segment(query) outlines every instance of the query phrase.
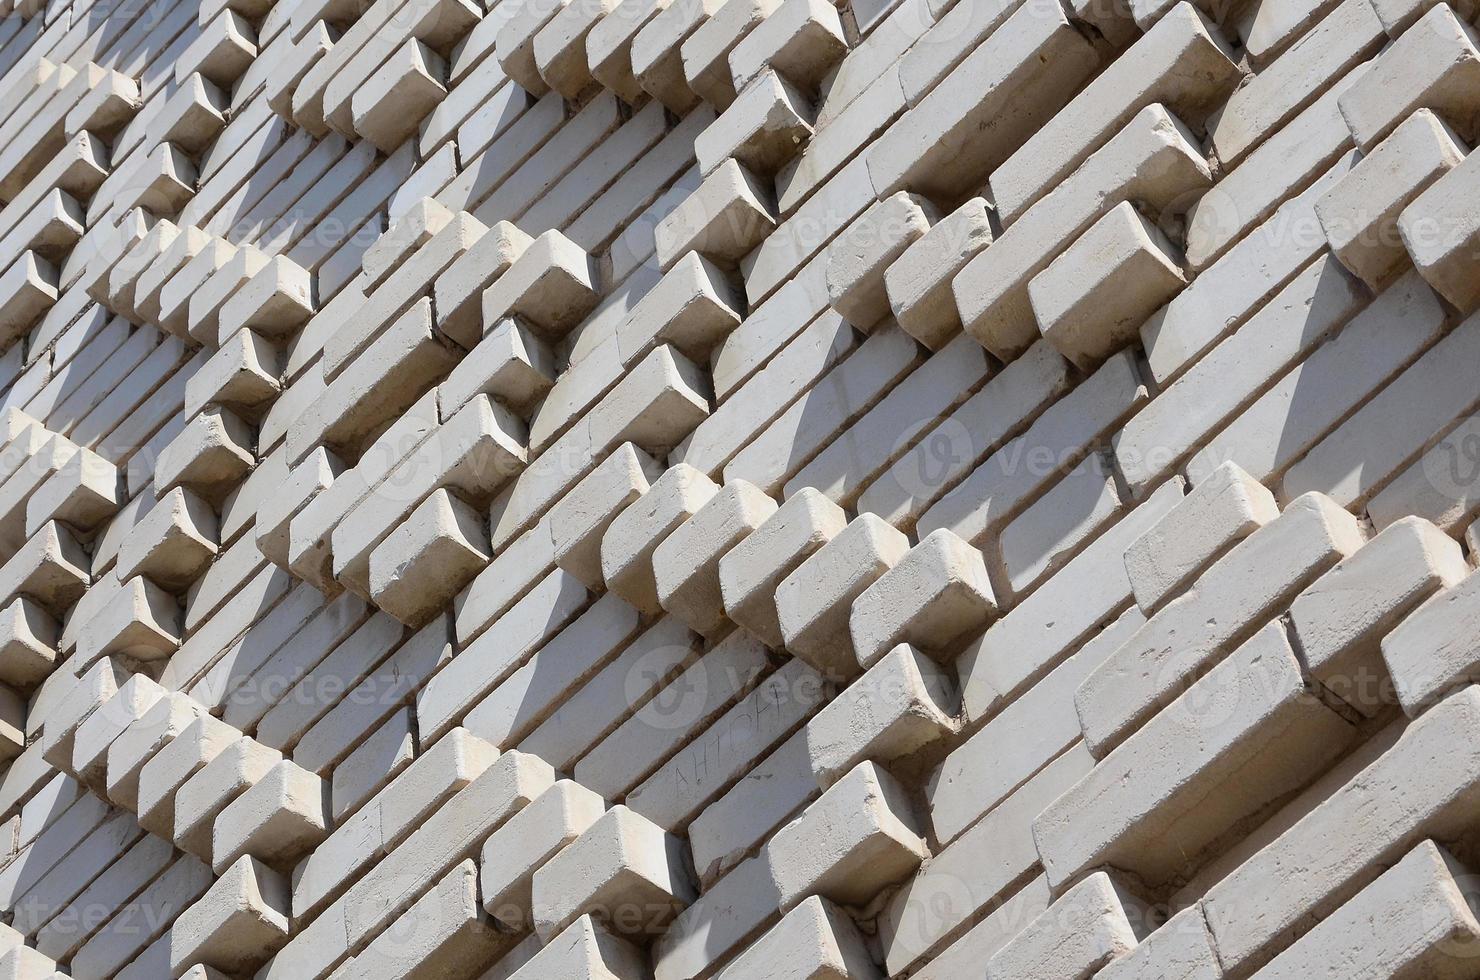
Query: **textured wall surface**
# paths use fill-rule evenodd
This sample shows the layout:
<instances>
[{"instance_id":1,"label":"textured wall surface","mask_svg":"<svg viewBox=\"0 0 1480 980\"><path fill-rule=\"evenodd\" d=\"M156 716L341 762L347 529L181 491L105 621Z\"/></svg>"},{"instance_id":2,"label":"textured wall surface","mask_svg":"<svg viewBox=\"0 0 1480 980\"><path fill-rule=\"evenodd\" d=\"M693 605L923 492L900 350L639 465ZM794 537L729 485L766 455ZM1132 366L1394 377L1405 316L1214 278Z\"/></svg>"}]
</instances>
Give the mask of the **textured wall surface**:
<instances>
[{"instance_id":1,"label":"textured wall surface","mask_svg":"<svg viewBox=\"0 0 1480 980\"><path fill-rule=\"evenodd\" d=\"M1480 978L1480 590L1480 153L1480 48L1469 0L292 0L0 0L0 980L708 980L1348 980Z\"/></svg>"}]
</instances>

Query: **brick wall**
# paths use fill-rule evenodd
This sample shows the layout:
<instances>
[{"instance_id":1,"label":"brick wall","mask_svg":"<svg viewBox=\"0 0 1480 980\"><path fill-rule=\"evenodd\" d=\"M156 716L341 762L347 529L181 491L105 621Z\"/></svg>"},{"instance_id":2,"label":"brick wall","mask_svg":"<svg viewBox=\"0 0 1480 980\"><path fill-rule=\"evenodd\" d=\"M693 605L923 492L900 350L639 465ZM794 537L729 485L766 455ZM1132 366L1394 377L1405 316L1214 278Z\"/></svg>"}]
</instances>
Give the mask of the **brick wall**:
<instances>
[{"instance_id":1,"label":"brick wall","mask_svg":"<svg viewBox=\"0 0 1480 980\"><path fill-rule=\"evenodd\" d=\"M1472 4L1385 0L0 0L0 977L93 980L708 980L1168 980L1480 978L1480 589L1480 154L1480 48Z\"/></svg>"}]
</instances>

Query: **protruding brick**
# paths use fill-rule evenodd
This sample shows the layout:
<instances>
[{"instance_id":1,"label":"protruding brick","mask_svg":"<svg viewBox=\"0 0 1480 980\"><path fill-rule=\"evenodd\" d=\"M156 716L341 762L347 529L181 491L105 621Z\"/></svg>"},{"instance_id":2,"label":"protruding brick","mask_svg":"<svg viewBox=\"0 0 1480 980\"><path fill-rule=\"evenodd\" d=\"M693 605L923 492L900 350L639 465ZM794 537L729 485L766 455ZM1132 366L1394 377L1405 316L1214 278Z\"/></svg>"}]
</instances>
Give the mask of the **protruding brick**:
<instances>
[{"instance_id":1,"label":"protruding brick","mask_svg":"<svg viewBox=\"0 0 1480 980\"><path fill-rule=\"evenodd\" d=\"M628 443L624 443L554 504L549 513L555 564L581 579L590 589L604 588L601 558L602 536L618 515L648 491L651 480L657 480L662 470L660 465L645 453Z\"/></svg>"},{"instance_id":2,"label":"protruding brick","mask_svg":"<svg viewBox=\"0 0 1480 980\"><path fill-rule=\"evenodd\" d=\"M576 840L539 869L533 876L532 900L535 928L548 942L581 916L593 915L621 934L638 936L659 931L696 896L681 853L682 842L624 806L615 807L600 818Z\"/></svg>"},{"instance_id":3,"label":"protruding brick","mask_svg":"<svg viewBox=\"0 0 1480 980\"><path fill-rule=\"evenodd\" d=\"M1347 749L1356 729L1309 690L1282 624L1273 623L1258 632L1103 759L1094 771L1034 820L1034 834L1051 884L1063 884L1089 868L1107 865L1136 873L1151 885L1191 873L1210 856L1207 848L1249 816L1308 782Z\"/></svg>"},{"instance_id":4,"label":"protruding brick","mask_svg":"<svg viewBox=\"0 0 1480 980\"><path fill-rule=\"evenodd\" d=\"M484 515L445 489L438 489L407 516L400 526L376 546L370 557L370 592L378 606L402 622L417 628L423 624L486 565L491 558L487 542L487 527Z\"/></svg>"},{"instance_id":5,"label":"protruding brick","mask_svg":"<svg viewBox=\"0 0 1480 980\"><path fill-rule=\"evenodd\" d=\"M695 515L720 488L703 473L682 462L669 468L642 494L611 520L600 540L601 573L607 588L646 614L656 614L662 610L658 595L653 560L656 549L672 532ZM723 579L724 559L720 560Z\"/></svg>"},{"instance_id":6,"label":"protruding brick","mask_svg":"<svg viewBox=\"0 0 1480 980\"><path fill-rule=\"evenodd\" d=\"M1290 618L1299 639L1302 662L1317 681L1365 715L1376 715L1390 700L1387 671L1379 644L1409 612L1437 591L1455 587L1471 572L1456 542L1422 518L1406 518L1392 524L1305 589L1290 605ZM1400 636L1392 638L1394 651L1403 643Z\"/></svg>"},{"instance_id":7,"label":"protruding brick","mask_svg":"<svg viewBox=\"0 0 1480 980\"><path fill-rule=\"evenodd\" d=\"M560 339L591 311L597 300L595 273L590 258L584 250L557 231L548 231L529 244L498 279L484 291L481 306L485 333L505 317L518 315L547 338Z\"/></svg>"},{"instance_id":8,"label":"protruding brick","mask_svg":"<svg viewBox=\"0 0 1480 980\"><path fill-rule=\"evenodd\" d=\"M222 749L177 788L174 804L174 840L180 848L208 861L212 853L214 823L221 811L265 776L282 758L280 753L250 738L241 738Z\"/></svg>"},{"instance_id":9,"label":"protruding brick","mask_svg":"<svg viewBox=\"0 0 1480 980\"><path fill-rule=\"evenodd\" d=\"M810 488L804 488L793 495L750 535L725 554L719 565L721 588L727 615L776 650L785 643L777 613L775 598L777 586L818 549L842 531L848 524L845 512L825 496Z\"/></svg>"},{"instance_id":10,"label":"protruding brick","mask_svg":"<svg viewBox=\"0 0 1480 980\"><path fill-rule=\"evenodd\" d=\"M1315 202L1315 209L1330 246L1342 264L1375 291L1380 291L1407 266L1409 259L1396 229L1400 212L1429 185L1463 160L1466 148L1444 122L1428 110L1419 110L1360 160L1345 176Z\"/></svg>"},{"instance_id":11,"label":"protruding brick","mask_svg":"<svg viewBox=\"0 0 1480 980\"><path fill-rule=\"evenodd\" d=\"M532 899L533 879L540 868L588 830L605 813L605 803L597 794L569 779L557 782L492 834L483 846L479 881L484 909L513 933L525 932L534 925Z\"/></svg>"},{"instance_id":12,"label":"protruding brick","mask_svg":"<svg viewBox=\"0 0 1480 980\"><path fill-rule=\"evenodd\" d=\"M287 941L289 933L290 899L288 881L250 857L243 857L229 868L196 904L185 910L171 927L171 968L179 974L193 964L200 963L228 972L252 971Z\"/></svg>"},{"instance_id":13,"label":"protruding brick","mask_svg":"<svg viewBox=\"0 0 1480 980\"><path fill-rule=\"evenodd\" d=\"M962 643L983 628L997 608L981 552L942 528L930 534L854 600L849 619L849 629L857 661L866 669L897 644L906 643L942 659L952 657Z\"/></svg>"},{"instance_id":14,"label":"protruding brick","mask_svg":"<svg viewBox=\"0 0 1480 980\"><path fill-rule=\"evenodd\" d=\"M1029 293L1042 335L1077 366L1087 369L1136 338L1142 323L1186 284L1172 245L1127 202L1112 209L1029 284Z\"/></svg>"},{"instance_id":15,"label":"protruding brick","mask_svg":"<svg viewBox=\"0 0 1480 980\"><path fill-rule=\"evenodd\" d=\"M767 237L776 225L771 193L753 175L737 162L730 160L721 164L677 207L662 219L655 230L656 251L661 269L669 269L685 252L694 251L721 264L732 265Z\"/></svg>"},{"instance_id":16,"label":"protruding brick","mask_svg":"<svg viewBox=\"0 0 1480 980\"><path fill-rule=\"evenodd\" d=\"M117 573L124 580L143 575L162 588L179 593L195 581L217 552L219 532L216 514L206 502L187 489L176 488L163 496L148 513L130 532L119 551Z\"/></svg>"},{"instance_id":17,"label":"protruding brick","mask_svg":"<svg viewBox=\"0 0 1480 980\"><path fill-rule=\"evenodd\" d=\"M749 482L732 480L656 547L653 558L658 598L663 608L697 631L707 635L719 632L726 622L724 600L721 592L719 566L724 556L777 510L775 502Z\"/></svg>"},{"instance_id":18,"label":"protruding brick","mask_svg":"<svg viewBox=\"0 0 1480 980\"><path fill-rule=\"evenodd\" d=\"M214 823L212 845L212 863L219 874L248 854L270 867L288 869L326 837L331 824L328 812L327 787L322 779L288 760L282 760L272 767L244 792L221 811Z\"/></svg>"},{"instance_id":19,"label":"protruding brick","mask_svg":"<svg viewBox=\"0 0 1480 980\"><path fill-rule=\"evenodd\" d=\"M908 538L873 514L862 514L808 558L777 586L775 600L779 623L787 648L822 672L849 676L859 671L858 660L847 626L854 600L890 569L901 562L909 551Z\"/></svg>"},{"instance_id":20,"label":"protruding brick","mask_svg":"<svg viewBox=\"0 0 1480 980\"><path fill-rule=\"evenodd\" d=\"M775 833L763 851L779 891L781 908L789 910L813 893L842 904L864 906L887 885L900 881L916 869L927 852L913 809L897 780L871 762L863 762L841 779L806 809L801 816Z\"/></svg>"},{"instance_id":21,"label":"protruding brick","mask_svg":"<svg viewBox=\"0 0 1480 980\"><path fill-rule=\"evenodd\" d=\"M1199 484L1169 512L1125 550L1125 567L1140 608L1149 615L1189 584L1229 548L1278 516L1279 510L1272 493L1233 463L1225 463Z\"/></svg>"}]
</instances>

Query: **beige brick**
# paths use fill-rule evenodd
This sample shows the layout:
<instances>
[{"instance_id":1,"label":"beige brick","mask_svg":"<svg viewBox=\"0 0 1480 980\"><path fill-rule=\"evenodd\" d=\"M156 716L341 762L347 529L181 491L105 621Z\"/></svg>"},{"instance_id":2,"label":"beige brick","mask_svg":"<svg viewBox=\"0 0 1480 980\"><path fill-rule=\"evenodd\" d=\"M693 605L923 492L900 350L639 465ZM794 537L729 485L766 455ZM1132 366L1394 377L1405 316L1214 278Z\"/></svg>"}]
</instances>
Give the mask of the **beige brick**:
<instances>
[{"instance_id":1,"label":"beige brick","mask_svg":"<svg viewBox=\"0 0 1480 980\"><path fill-rule=\"evenodd\" d=\"M861 666L868 667L895 645L906 642L940 659L951 657L965 640L984 627L997 608L981 553L944 528L930 534L862 593L853 603L848 623L855 653Z\"/></svg>"},{"instance_id":2,"label":"beige brick","mask_svg":"<svg viewBox=\"0 0 1480 980\"><path fill-rule=\"evenodd\" d=\"M660 10L637 31L632 40L630 55L633 77L641 88L674 113L682 115L691 110L698 100L687 83L681 60L681 44L720 7L718 0L676 0Z\"/></svg>"},{"instance_id":3,"label":"beige brick","mask_svg":"<svg viewBox=\"0 0 1480 980\"><path fill-rule=\"evenodd\" d=\"M1397 216L1397 226L1403 247L1426 282L1465 314L1473 312L1480 303L1480 292L1475 286L1470 261L1480 224L1471 205L1479 160L1471 161L1468 157L1441 176L1415 197Z\"/></svg>"},{"instance_id":4,"label":"beige brick","mask_svg":"<svg viewBox=\"0 0 1480 980\"><path fill-rule=\"evenodd\" d=\"M949 842L1082 738L1079 721L1073 707L1074 692L1082 680L1131 637L1146 619L1133 607L1046 673L1035 684L990 716L972 735L953 749L931 773L926 785L932 825L938 838ZM980 721L980 708L969 703L968 724Z\"/></svg>"},{"instance_id":5,"label":"beige brick","mask_svg":"<svg viewBox=\"0 0 1480 980\"><path fill-rule=\"evenodd\" d=\"M1212 146L1225 166L1234 165L1313 100L1324 80L1339 77L1374 54L1387 38L1370 1L1341 3L1253 79L1236 90L1209 125Z\"/></svg>"},{"instance_id":6,"label":"beige brick","mask_svg":"<svg viewBox=\"0 0 1480 980\"><path fill-rule=\"evenodd\" d=\"M164 588L179 592L195 580L218 551L218 520L210 505L188 489L176 488L163 496L148 513L129 533L120 550L115 572L125 580L141 575Z\"/></svg>"},{"instance_id":7,"label":"beige brick","mask_svg":"<svg viewBox=\"0 0 1480 980\"><path fill-rule=\"evenodd\" d=\"M779 0L740 0L723 4L714 15L698 27L681 45L681 54L686 81L696 94L717 107L727 106L736 97L736 89L729 65L729 55L735 46L779 7Z\"/></svg>"},{"instance_id":8,"label":"beige brick","mask_svg":"<svg viewBox=\"0 0 1480 980\"><path fill-rule=\"evenodd\" d=\"M174 838L177 846L205 860L212 855L213 829L217 816L244 792L264 777L281 759L280 753L250 738L241 738L225 746L177 788L174 801Z\"/></svg>"},{"instance_id":9,"label":"beige brick","mask_svg":"<svg viewBox=\"0 0 1480 980\"><path fill-rule=\"evenodd\" d=\"M165 694L164 690L147 676L136 674L119 684L118 690L79 724L74 735L72 756L69 764L58 767L74 773L81 782L100 789L104 786L108 750L125 729L140 718Z\"/></svg>"},{"instance_id":10,"label":"beige brick","mask_svg":"<svg viewBox=\"0 0 1480 980\"><path fill-rule=\"evenodd\" d=\"M757 528L722 557L719 566L720 585L727 616L773 648L780 649L785 643L777 613L775 598L777 586L800 565L847 526L847 517L842 509L812 488L804 488L791 496Z\"/></svg>"},{"instance_id":11,"label":"beige brick","mask_svg":"<svg viewBox=\"0 0 1480 980\"><path fill-rule=\"evenodd\" d=\"M941 217L932 204L919 196L901 192L884 199L871 207L849 225L828 248L827 286L832 307L849 322L860 329L868 330L890 313L891 309L885 283L885 271L913 242L927 233Z\"/></svg>"},{"instance_id":12,"label":"beige brick","mask_svg":"<svg viewBox=\"0 0 1480 980\"><path fill-rule=\"evenodd\" d=\"M549 231L536 238L483 294L481 306L485 331L502 318L518 315L544 335L553 339L560 339L593 309L597 300L595 273L589 255L558 231Z\"/></svg>"},{"instance_id":13,"label":"beige brick","mask_svg":"<svg viewBox=\"0 0 1480 980\"><path fill-rule=\"evenodd\" d=\"M485 333L485 325L481 320L481 296L484 288L497 280L529 248L533 240L508 221L495 222L470 248L451 263L436 279L434 290L438 327L460 344L471 349Z\"/></svg>"},{"instance_id":14,"label":"beige brick","mask_svg":"<svg viewBox=\"0 0 1480 980\"><path fill-rule=\"evenodd\" d=\"M936 664L907 644L893 648L804 725L810 767L822 787L839 781L866 758L882 763L906 759L957 731L958 692L952 679Z\"/></svg>"},{"instance_id":15,"label":"beige brick","mask_svg":"<svg viewBox=\"0 0 1480 980\"><path fill-rule=\"evenodd\" d=\"M940 852L929 859L888 901L877 922L886 967L892 975L917 964L967 927L981 911L989 911L1010 895L1018 882L1032 879L1039 858L1029 830L1033 817L1090 770L1093 761L1080 745L1060 756ZM1016 933L1027 921L1010 930Z\"/></svg>"},{"instance_id":16,"label":"beige brick","mask_svg":"<svg viewBox=\"0 0 1480 980\"><path fill-rule=\"evenodd\" d=\"M188 696L179 692L171 692L158 700L134 722L130 724L108 749L106 781L108 798L116 805L136 813L144 812L138 796L142 770L163 749L174 742L205 710Z\"/></svg>"},{"instance_id":17,"label":"beige brick","mask_svg":"<svg viewBox=\"0 0 1480 980\"><path fill-rule=\"evenodd\" d=\"M893 259L884 271L884 284L891 309L900 328L934 351L940 349L962 328L950 282L974 256L993 243L993 235L987 202L978 196L969 200L955 211L940 218Z\"/></svg>"},{"instance_id":18,"label":"beige brick","mask_svg":"<svg viewBox=\"0 0 1480 980\"><path fill-rule=\"evenodd\" d=\"M980 189L982 179L1009 156L1028 135L1068 101L1069 96L1098 68L1098 58L1060 10L1029 5L1020 8L885 133L867 152L868 168L873 187L881 197L902 190L947 198ZM991 119L992 136L982 138L983 124Z\"/></svg>"},{"instance_id":19,"label":"beige brick","mask_svg":"<svg viewBox=\"0 0 1480 980\"><path fill-rule=\"evenodd\" d=\"M1196 905L1173 916L1128 953L1104 967L1099 975L1106 980L1212 980L1223 975L1204 918L1203 907Z\"/></svg>"},{"instance_id":20,"label":"beige brick","mask_svg":"<svg viewBox=\"0 0 1480 980\"><path fill-rule=\"evenodd\" d=\"M144 661L164 659L178 649L182 636L182 612L178 600L143 576L135 576L125 581L99 613L83 624L78 637L78 652L90 662L100 656L121 655Z\"/></svg>"},{"instance_id":21,"label":"beige brick","mask_svg":"<svg viewBox=\"0 0 1480 980\"><path fill-rule=\"evenodd\" d=\"M768 650L750 635L736 631L683 670L583 756L575 765L574 775L582 784L611 799L624 798L630 789L649 775L688 739L739 698L743 697L772 666Z\"/></svg>"},{"instance_id":22,"label":"beige brick","mask_svg":"<svg viewBox=\"0 0 1480 980\"><path fill-rule=\"evenodd\" d=\"M0 568L0 603L8 604L20 597L27 597L54 616L60 616L81 597L91 580L90 561L86 552L67 528L58 522L52 520L38 530Z\"/></svg>"},{"instance_id":23,"label":"beige brick","mask_svg":"<svg viewBox=\"0 0 1480 980\"><path fill-rule=\"evenodd\" d=\"M0 612L0 681L19 688L31 687L51 674L61 630L56 620L43 608L28 598L19 595Z\"/></svg>"},{"instance_id":24,"label":"beige brick","mask_svg":"<svg viewBox=\"0 0 1480 980\"><path fill-rule=\"evenodd\" d=\"M211 408L188 421L184 428L161 450L155 464L155 484L158 497L180 486L189 489L211 503L219 501L242 480L256 462L254 437L250 427L234 413L222 408Z\"/></svg>"},{"instance_id":25,"label":"beige brick","mask_svg":"<svg viewBox=\"0 0 1480 980\"><path fill-rule=\"evenodd\" d=\"M1466 683L1473 670L1474 655L1465 624L1475 615L1475 592L1480 579L1471 572L1460 581L1438 591L1381 639L1381 652L1394 684L1399 701L1409 715L1415 715L1451 690Z\"/></svg>"},{"instance_id":26,"label":"beige brick","mask_svg":"<svg viewBox=\"0 0 1480 980\"><path fill-rule=\"evenodd\" d=\"M395 52L354 94L352 105L355 131L386 153L390 153L416 132L417 127L446 96L445 82L447 70L446 62L426 45L413 38Z\"/></svg>"}]
</instances>

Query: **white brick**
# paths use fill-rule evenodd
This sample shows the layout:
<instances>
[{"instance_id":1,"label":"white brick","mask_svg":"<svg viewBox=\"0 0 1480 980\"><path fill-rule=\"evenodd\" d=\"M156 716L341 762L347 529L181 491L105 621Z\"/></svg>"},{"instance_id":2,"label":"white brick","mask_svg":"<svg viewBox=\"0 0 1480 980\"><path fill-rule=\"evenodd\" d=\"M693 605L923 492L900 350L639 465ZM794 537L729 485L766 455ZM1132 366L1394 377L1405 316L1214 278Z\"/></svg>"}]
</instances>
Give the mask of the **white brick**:
<instances>
[{"instance_id":1,"label":"white brick","mask_svg":"<svg viewBox=\"0 0 1480 980\"><path fill-rule=\"evenodd\" d=\"M686 464L678 463L664 471L641 496L634 500L611 520L600 540L600 570L607 587L637 609L649 615L661 612L652 558L656 548L673 531L699 511L719 489L706 475ZM721 558L722 575L725 564Z\"/></svg>"},{"instance_id":2,"label":"white brick","mask_svg":"<svg viewBox=\"0 0 1480 980\"><path fill-rule=\"evenodd\" d=\"M605 587L601 557L603 535L618 515L646 493L662 472L660 465L645 453L628 443L624 443L592 470L550 509L549 515L556 565L579 578L590 588L599 590Z\"/></svg>"},{"instance_id":3,"label":"white brick","mask_svg":"<svg viewBox=\"0 0 1480 980\"><path fill-rule=\"evenodd\" d=\"M849 618L849 629L858 663L867 668L898 643L908 643L942 659L953 655L964 639L984 626L997 608L981 553L943 528L929 535L855 599Z\"/></svg>"},{"instance_id":4,"label":"white brick","mask_svg":"<svg viewBox=\"0 0 1480 980\"><path fill-rule=\"evenodd\" d=\"M1464 748L1480 709L1480 690L1470 687L1453 695L1410 725L1386 751L1243 864L1212 886L1204 897L1207 919L1223 967L1228 970L1254 968L1308 928L1321 912L1329 913L1376 877L1383 862L1394 862L1426 837L1444 837L1474 818L1477 760ZM1357 819L1371 831L1363 834L1340 834L1337 828L1354 826ZM1296 854L1303 855L1303 873L1292 877L1288 870Z\"/></svg>"},{"instance_id":5,"label":"white brick","mask_svg":"<svg viewBox=\"0 0 1480 980\"><path fill-rule=\"evenodd\" d=\"M621 934L638 935L659 931L696 896L681 855L681 841L623 806L617 806L598 819L575 841L534 872L532 902L535 928L548 942L583 915L595 915Z\"/></svg>"},{"instance_id":6,"label":"white brick","mask_svg":"<svg viewBox=\"0 0 1480 980\"><path fill-rule=\"evenodd\" d=\"M857 672L859 661L847 625L854 600L890 569L900 563L909 551L908 538L874 515L864 514L857 518L804 561L776 586L776 606L779 623L788 649L821 671L847 677Z\"/></svg>"},{"instance_id":7,"label":"white brick","mask_svg":"<svg viewBox=\"0 0 1480 980\"><path fill-rule=\"evenodd\" d=\"M913 809L901 786L888 773L864 761L820 796L800 817L777 832L763 849L779 891L781 908L789 910L814 893L837 903L864 906L886 886L901 880L913 872L927 852Z\"/></svg>"},{"instance_id":8,"label":"white brick","mask_svg":"<svg viewBox=\"0 0 1480 980\"><path fill-rule=\"evenodd\" d=\"M738 957L720 974L721 980L780 980L784 977L800 980L822 980L827 977L845 976L862 980L876 980L882 975L869 956L863 937L853 922L841 909L824 899L813 897L807 899L785 916L780 923Z\"/></svg>"},{"instance_id":9,"label":"white brick","mask_svg":"<svg viewBox=\"0 0 1480 980\"><path fill-rule=\"evenodd\" d=\"M1186 587L1229 548L1278 516L1279 510L1272 494L1234 463L1224 463L1203 480L1167 514L1125 550L1125 566L1140 609L1150 614Z\"/></svg>"},{"instance_id":10,"label":"white brick","mask_svg":"<svg viewBox=\"0 0 1480 980\"><path fill-rule=\"evenodd\" d=\"M1173 248L1162 233L1126 202L1110 210L1028 284L1028 292L1041 334L1072 362L1086 371L1134 339L1140 326L1149 315L1177 294L1185 281Z\"/></svg>"},{"instance_id":11,"label":"white brick","mask_svg":"<svg viewBox=\"0 0 1480 980\"><path fill-rule=\"evenodd\" d=\"M1232 49L1217 30L1191 3L1179 3L1171 10L1049 122L1044 125L991 175L991 187L1004 224L1011 224L1027 208L1063 179L1106 139L1143 107L1159 102L1184 121L1197 123L1227 97L1240 80Z\"/></svg>"},{"instance_id":12,"label":"white brick","mask_svg":"<svg viewBox=\"0 0 1480 980\"><path fill-rule=\"evenodd\" d=\"M1228 655L1231 645L1281 611L1305 585L1362 546L1362 532L1353 517L1319 494L1310 494L1292 503L1281 516L1253 533L1200 576L1183 596L1162 608L1141 631L1083 683L1075 698L1087 742L1101 757L1180 693L1185 683Z\"/></svg>"},{"instance_id":13,"label":"white brick","mask_svg":"<svg viewBox=\"0 0 1480 980\"><path fill-rule=\"evenodd\" d=\"M788 499L747 536L719 560L719 581L727 615L771 647L779 648L785 643L776 609L776 590L778 585L818 549L847 527L848 519L840 507L816 491L804 487Z\"/></svg>"},{"instance_id":14,"label":"white brick","mask_svg":"<svg viewBox=\"0 0 1480 980\"><path fill-rule=\"evenodd\" d=\"M1464 975L1473 969L1463 948L1480 937L1480 928L1461 883L1471 878L1467 869L1432 841L1425 841L1257 973L1260 980L1274 980L1315 975L1339 958L1344 975L1354 978L1400 975L1405 972ZM1382 929L1363 936L1367 923L1382 922Z\"/></svg>"},{"instance_id":15,"label":"white brick","mask_svg":"<svg viewBox=\"0 0 1480 980\"><path fill-rule=\"evenodd\" d=\"M1098 871L1068 890L1019 934L995 953L987 963L988 977L1052 976L1085 980L1135 947L1139 938L1150 929L1144 902L1125 890L1108 874Z\"/></svg>"},{"instance_id":16,"label":"white brick","mask_svg":"<svg viewBox=\"0 0 1480 980\"><path fill-rule=\"evenodd\" d=\"M171 928L170 953L172 969L179 974L192 964L201 963L226 971L249 971L266 960L287 938L289 931L289 889L286 880L249 857L244 857L229 868L196 904L185 910Z\"/></svg>"},{"instance_id":17,"label":"white brick","mask_svg":"<svg viewBox=\"0 0 1480 980\"><path fill-rule=\"evenodd\" d=\"M1340 108L1358 146L1367 152L1418 108L1431 108L1439 117L1460 127L1463 134L1473 139L1474 133L1468 130L1476 113L1475 82L1480 72L1480 45L1473 30L1445 3L1432 8L1377 58L1369 71L1339 99Z\"/></svg>"},{"instance_id":18,"label":"white brick","mask_svg":"<svg viewBox=\"0 0 1480 980\"><path fill-rule=\"evenodd\" d=\"M658 597L664 609L697 631L707 635L719 631L726 621L719 569L721 558L778 510L775 502L749 482L738 480L728 482L688 520L668 535L652 554Z\"/></svg>"},{"instance_id":19,"label":"white brick","mask_svg":"<svg viewBox=\"0 0 1480 980\"><path fill-rule=\"evenodd\" d=\"M1190 872L1209 856L1207 848L1249 816L1308 782L1348 747L1356 730L1309 691L1282 624L1275 622L1259 631L1107 756L1094 771L1034 820L1034 834L1051 884L1061 885L1088 868L1107 865L1134 872L1153 885ZM1282 746L1278 753L1268 750L1276 742Z\"/></svg>"},{"instance_id":20,"label":"white brick","mask_svg":"<svg viewBox=\"0 0 1480 980\"><path fill-rule=\"evenodd\" d=\"M274 765L244 792L221 811L214 822L212 842L213 865L221 874L246 853L272 867L289 868L327 835L330 824L326 786L320 778L288 760L282 760Z\"/></svg>"},{"instance_id":21,"label":"white brick","mask_svg":"<svg viewBox=\"0 0 1480 980\"><path fill-rule=\"evenodd\" d=\"M1466 148L1447 125L1429 110L1419 110L1364 156L1352 170L1316 201L1315 209L1332 249L1343 265L1375 291L1382 290L1409 262L1396 228L1400 212L1430 184L1463 160Z\"/></svg>"},{"instance_id":22,"label":"white brick","mask_svg":"<svg viewBox=\"0 0 1480 980\"><path fill-rule=\"evenodd\" d=\"M599 795L572 780L560 780L489 836L482 851L479 879L483 907L503 926L517 934L533 928L532 885L534 876L543 865L588 830L605 813L605 803Z\"/></svg>"}]
</instances>

